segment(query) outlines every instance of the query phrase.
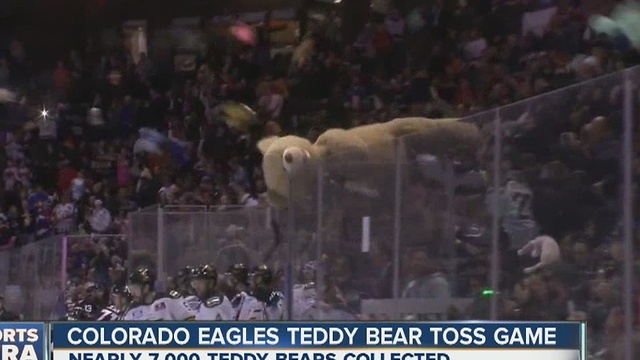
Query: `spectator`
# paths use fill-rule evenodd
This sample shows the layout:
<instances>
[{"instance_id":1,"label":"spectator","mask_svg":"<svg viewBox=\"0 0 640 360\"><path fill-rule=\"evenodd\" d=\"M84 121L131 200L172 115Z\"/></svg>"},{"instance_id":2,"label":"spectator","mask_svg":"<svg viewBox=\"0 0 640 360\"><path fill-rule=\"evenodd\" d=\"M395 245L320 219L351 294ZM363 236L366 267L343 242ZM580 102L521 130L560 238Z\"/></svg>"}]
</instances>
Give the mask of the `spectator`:
<instances>
[{"instance_id":1,"label":"spectator","mask_svg":"<svg viewBox=\"0 0 640 360\"><path fill-rule=\"evenodd\" d=\"M259 202L254 196L252 196L248 189L236 184L232 183L231 186L237 194L238 200L238 204L244 206L249 207L253 207L258 206Z\"/></svg>"},{"instance_id":2,"label":"spectator","mask_svg":"<svg viewBox=\"0 0 640 360\"><path fill-rule=\"evenodd\" d=\"M418 249L411 254L410 268L412 273L411 280L403 291L402 298L449 298L451 294L450 286L443 273L437 270L436 260L428 256L427 251Z\"/></svg>"},{"instance_id":3,"label":"spectator","mask_svg":"<svg viewBox=\"0 0 640 360\"><path fill-rule=\"evenodd\" d=\"M77 202L85 195L87 188L85 177L85 172L82 170L78 171L76 176L71 182L71 195L73 200Z\"/></svg>"},{"instance_id":4,"label":"spectator","mask_svg":"<svg viewBox=\"0 0 640 360\"><path fill-rule=\"evenodd\" d=\"M19 321L21 320L20 316L8 310L4 307L4 297L1 293L0 296L0 321L4 322L7 321L7 322L12 321Z\"/></svg>"},{"instance_id":5,"label":"spectator","mask_svg":"<svg viewBox=\"0 0 640 360\"><path fill-rule=\"evenodd\" d=\"M71 199L70 194L68 191L63 194L61 201L55 206L53 210L54 214L54 221L56 228L56 232L60 234L70 234L77 230L77 211L75 203Z\"/></svg>"},{"instance_id":6,"label":"spectator","mask_svg":"<svg viewBox=\"0 0 640 360\"><path fill-rule=\"evenodd\" d=\"M105 208L101 200L94 200L93 204L93 208L90 213L88 218L89 228L92 233L96 233L101 234L108 233L111 227L112 223L112 217L108 209Z\"/></svg>"},{"instance_id":7,"label":"spectator","mask_svg":"<svg viewBox=\"0 0 640 360\"><path fill-rule=\"evenodd\" d=\"M36 236L41 239L52 234L53 230L54 219L54 215L51 201L48 200L43 202L39 202L36 206L32 216L34 223Z\"/></svg>"}]
</instances>

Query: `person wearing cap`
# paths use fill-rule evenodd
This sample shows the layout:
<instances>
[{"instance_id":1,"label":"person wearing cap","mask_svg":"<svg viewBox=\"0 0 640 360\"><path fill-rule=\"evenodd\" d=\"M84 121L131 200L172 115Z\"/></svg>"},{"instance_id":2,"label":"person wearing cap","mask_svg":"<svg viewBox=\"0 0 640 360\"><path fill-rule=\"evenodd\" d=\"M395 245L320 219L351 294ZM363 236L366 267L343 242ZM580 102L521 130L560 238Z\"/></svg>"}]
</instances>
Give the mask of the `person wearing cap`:
<instances>
[{"instance_id":1,"label":"person wearing cap","mask_svg":"<svg viewBox=\"0 0 640 360\"><path fill-rule=\"evenodd\" d=\"M0 296L0 322L13 321L21 321L20 316L12 312L7 310L4 306L4 297L1 293Z\"/></svg>"}]
</instances>

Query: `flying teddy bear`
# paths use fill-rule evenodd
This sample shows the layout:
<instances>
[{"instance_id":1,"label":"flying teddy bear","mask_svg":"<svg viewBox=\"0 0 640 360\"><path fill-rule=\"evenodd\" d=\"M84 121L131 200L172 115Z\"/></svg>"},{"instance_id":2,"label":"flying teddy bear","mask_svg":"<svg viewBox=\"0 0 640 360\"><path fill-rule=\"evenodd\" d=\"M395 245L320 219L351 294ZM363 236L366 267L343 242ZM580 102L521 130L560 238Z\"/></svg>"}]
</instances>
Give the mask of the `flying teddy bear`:
<instances>
[{"instance_id":1,"label":"flying teddy bear","mask_svg":"<svg viewBox=\"0 0 640 360\"><path fill-rule=\"evenodd\" d=\"M399 138L408 135L404 142L405 150L401 153L429 154L449 159L476 157L482 145L480 130L473 124L453 119L432 119L416 117L394 119L388 122L365 125L349 129L329 129L319 136L315 144L299 136L273 136L259 140L258 147L263 156L262 164L269 204L276 207L288 207L290 194L295 200L312 193L317 174L317 166L323 164L330 179L340 179L345 185L353 190L374 194L377 190L373 179L393 176L381 169L394 169L393 163L406 160L397 157L396 145ZM381 167L367 167L367 165L390 165Z\"/></svg>"},{"instance_id":2,"label":"flying teddy bear","mask_svg":"<svg viewBox=\"0 0 640 360\"><path fill-rule=\"evenodd\" d=\"M561 258L560 248L557 242L550 236L542 235L544 236L539 236L530 241L517 252L519 256L529 255L533 258L538 258L539 262L532 266L528 267L523 270L524 274L529 274L555 263L559 262Z\"/></svg>"}]
</instances>

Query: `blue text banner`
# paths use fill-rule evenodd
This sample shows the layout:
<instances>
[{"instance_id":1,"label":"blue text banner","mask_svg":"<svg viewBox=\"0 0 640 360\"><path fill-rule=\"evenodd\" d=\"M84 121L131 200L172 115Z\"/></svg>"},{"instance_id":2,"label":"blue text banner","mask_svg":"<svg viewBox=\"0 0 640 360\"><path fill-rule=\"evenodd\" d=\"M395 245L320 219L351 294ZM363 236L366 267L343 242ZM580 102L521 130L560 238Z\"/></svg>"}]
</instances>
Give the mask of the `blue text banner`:
<instances>
[{"instance_id":1,"label":"blue text banner","mask_svg":"<svg viewBox=\"0 0 640 360\"><path fill-rule=\"evenodd\" d=\"M329 322L295 323L192 322L182 323L144 322L84 323L53 323L53 342L56 350L67 349L204 349L287 349L347 349L351 348L372 349L530 349L556 349L579 350L582 342L580 323L508 323L489 322L415 323L381 323L373 322L345 323Z\"/></svg>"}]
</instances>

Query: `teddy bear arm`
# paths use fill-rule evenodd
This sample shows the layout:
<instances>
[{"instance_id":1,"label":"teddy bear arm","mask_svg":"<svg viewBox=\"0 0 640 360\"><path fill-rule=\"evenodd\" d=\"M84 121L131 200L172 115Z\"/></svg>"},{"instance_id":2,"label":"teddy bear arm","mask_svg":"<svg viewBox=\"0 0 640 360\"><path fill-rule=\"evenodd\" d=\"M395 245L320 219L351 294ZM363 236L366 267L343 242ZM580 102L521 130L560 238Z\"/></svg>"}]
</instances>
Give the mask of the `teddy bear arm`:
<instances>
[{"instance_id":1,"label":"teddy bear arm","mask_svg":"<svg viewBox=\"0 0 640 360\"><path fill-rule=\"evenodd\" d=\"M535 252L535 246L533 243L533 241L529 241L528 243L523 246L519 251L518 249L518 255L522 255L532 253L534 250Z\"/></svg>"}]
</instances>

